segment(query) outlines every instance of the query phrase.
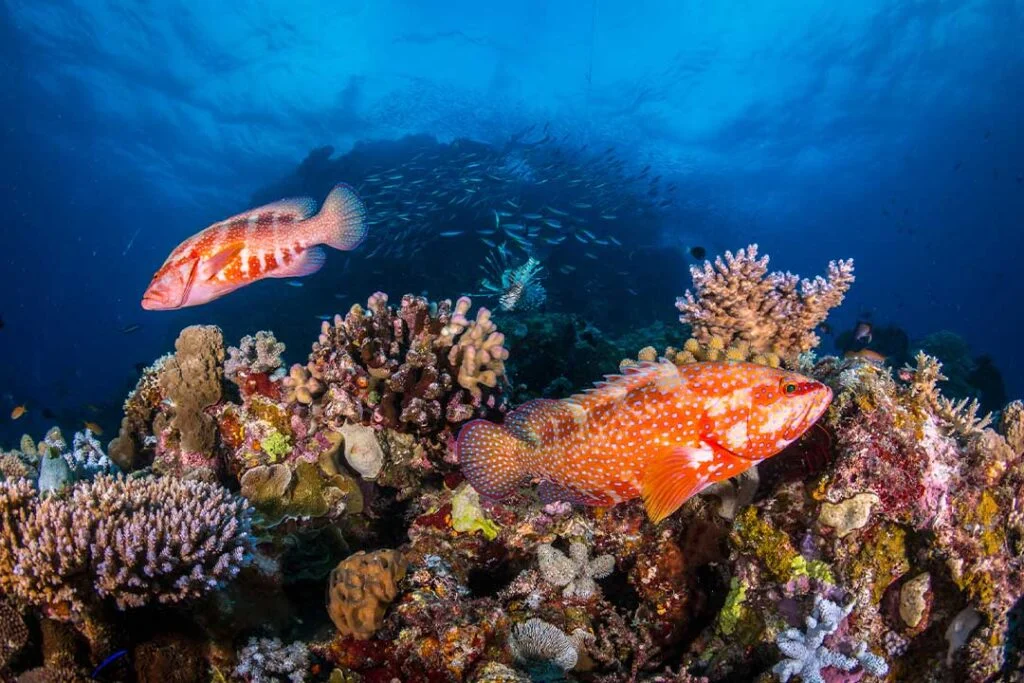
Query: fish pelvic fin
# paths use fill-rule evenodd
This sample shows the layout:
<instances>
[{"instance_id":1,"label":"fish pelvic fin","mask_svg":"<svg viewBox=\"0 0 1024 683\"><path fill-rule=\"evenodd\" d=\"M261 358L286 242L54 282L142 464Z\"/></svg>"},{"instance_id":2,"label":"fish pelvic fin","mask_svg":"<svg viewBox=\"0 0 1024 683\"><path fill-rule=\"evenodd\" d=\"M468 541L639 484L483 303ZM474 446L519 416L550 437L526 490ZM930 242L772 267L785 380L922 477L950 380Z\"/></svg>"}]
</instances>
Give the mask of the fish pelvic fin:
<instances>
[{"instance_id":1,"label":"fish pelvic fin","mask_svg":"<svg viewBox=\"0 0 1024 683\"><path fill-rule=\"evenodd\" d=\"M503 499L510 495L529 479L529 445L517 438L504 427L485 420L473 420L461 428L456 445L458 461L464 475L471 485L479 494L492 499Z\"/></svg>"},{"instance_id":2,"label":"fish pelvic fin","mask_svg":"<svg viewBox=\"0 0 1024 683\"><path fill-rule=\"evenodd\" d=\"M713 462L714 454L710 449L686 447L674 447L658 453L654 456L644 472L642 487L642 498L649 518L656 524L675 512L691 497L704 488L709 482L706 472L705 463Z\"/></svg>"},{"instance_id":3,"label":"fish pelvic fin","mask_svg":"<svg viewBox=\"0 0 1024 683\"><path fill-rule=\"evenodd\" d=\"M351 187L345 184L338 184L331 190L314 220L316 221L317 241L336 249L346 251L356 249L364 240L368 231L365 206Z\"/></svg>"}]
</instances>

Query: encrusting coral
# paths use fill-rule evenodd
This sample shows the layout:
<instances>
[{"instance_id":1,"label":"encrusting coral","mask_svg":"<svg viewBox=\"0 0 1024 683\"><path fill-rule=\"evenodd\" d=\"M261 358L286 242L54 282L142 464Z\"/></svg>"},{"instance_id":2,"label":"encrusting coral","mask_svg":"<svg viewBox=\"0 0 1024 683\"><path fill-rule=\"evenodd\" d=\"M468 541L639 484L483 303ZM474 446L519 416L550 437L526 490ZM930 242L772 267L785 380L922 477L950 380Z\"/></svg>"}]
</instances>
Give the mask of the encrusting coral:
<instances>
[{"instance_id":1,"label":"encrusting coral","mask_svg":"<svg viewBox=\"0 0 1024 683\"><path fill-rule=\"evenodd\" d=\"M791 362L800 354L816 347L820 341L814 330L827 317L829 310L841 304L845 294L854 280L852 260L829 262L827 278L802 279L790 273L768 273L768 256L758 257L758 246L754 244L733 254L729 252L713 261L690 267L695 292L688 291L675 303L681 313L680 320L691 325L693 337L699 342L707 344L716 336L727 347L737 340L745 341L753 353L773 353Z\"/></svg>"},{"instance_id":2,"label":"encrusting coral","mask_svg":"<svg viewBox=\"0 0 1024 683\"><path fill-rule=\"evenodd\" d=\"M77 483L66 497L52 496L41 501L28 481L0 482L0 588L10 596L42 609L53 618L73 619L83 614L100 599L110 598L119 609L136 608L151 602L174 603L202 595L223 585L247 562L251 544L248 506L218 485L167 478L133 478L101 476L90 482Z\"/></svg>"}]
</instances>

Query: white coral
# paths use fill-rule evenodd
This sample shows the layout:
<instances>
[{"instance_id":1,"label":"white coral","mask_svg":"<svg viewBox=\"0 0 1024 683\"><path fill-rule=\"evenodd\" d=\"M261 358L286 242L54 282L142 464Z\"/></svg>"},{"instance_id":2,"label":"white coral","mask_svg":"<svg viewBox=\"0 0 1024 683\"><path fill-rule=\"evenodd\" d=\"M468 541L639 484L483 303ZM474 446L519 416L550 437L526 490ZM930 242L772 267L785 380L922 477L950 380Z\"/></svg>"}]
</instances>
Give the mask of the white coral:
<instances>
[{"instance_id":1,"label":"white coral","mask_svg":"<svg viewBox=\"0 0 1024 683\"><path fill-rule=\"evenodd\" d=\"M842 621L852 612L855 602L843 607L818 595L815 599L813 610L805 620L806 633L791 627L776 638L777 645L786 658L773 667L773 672L785 683L794 675L798 675L804 683L824 683L822 669L832 667L845 672L851 671L859 665L869 674L880 677L887 675L888 667L884 659L867 651L866 644L862 642L856 647L851 657L830 649L823 644L825 637L837 631Z\"/></svg>"},{"instance_id":2,"label":"white coral","mask_svg":"<svg viewBox=\"0 0 1024 683\"><path fill-rule=\"evenodd\" d=\"M570 544L568 556L548 544L538 545L537 552L539 569L543 577L548 583L563 588L563 594L567 597L589 598L598 591L595 579L603 578L611 574L615 565L614 557L606 554L590 560L587 545L581 542L575 541Z\"/></svg>"}]
</instances>

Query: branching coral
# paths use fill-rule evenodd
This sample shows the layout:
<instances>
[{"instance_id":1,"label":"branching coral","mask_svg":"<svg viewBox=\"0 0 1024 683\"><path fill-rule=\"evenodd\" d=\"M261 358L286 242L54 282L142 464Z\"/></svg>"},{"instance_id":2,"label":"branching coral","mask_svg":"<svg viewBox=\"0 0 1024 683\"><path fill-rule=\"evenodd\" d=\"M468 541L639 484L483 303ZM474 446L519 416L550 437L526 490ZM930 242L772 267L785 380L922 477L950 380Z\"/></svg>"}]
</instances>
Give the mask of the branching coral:
<instances>
[{"instance_id":1,"label":"branching coral","mask_svg":"<svg viewBox=\"0 0 1024 683\"><path fill-rule=\"evenodd\" d=\"M258 331L255 336L249 335L243 337L240 341L239 347L228 347L224 370L225 378L237 383L244 379L245 375L253 373L266 374L272 374L283 366L282 356L286 348L284 343L278 341L271 331Z\"/></svg>"},{"instance_id":2,"label":"branching coral","mask_svg":"<svg viewBox=\"0 0 1024 683\"><path fill-rule=\"evenodd\" d=\"M964 436L979 433L992 423L992 415L988 414L979 418L977 414L980 407L978 400L965 398L955 402L939 393L938 383L948 378L942 373L942 363L936 358L919 351L915 358L915 366L906 365L901 371L901 375L910 381L910 394L922 404L928 407L955 432Z\"/></svg>"},{"instance_id":3,"label":"branching coral","mask_svg":"<svg viewBox=\"0 0 1024 683\"><path fill-rule=\"evenodd\" d=\"M233 680L243 681L247 683L279 683L287 680L293 683L302 683L307 680L310 664L310 655L306 645L298 641L286 646L277 638L257 638L253 637L238 654L238 663L233 672Z\"/></svg>"},{"instance_id":4,"label":"branching coral","mask_svg":"<svg viewBox=\"0 0 1024 683\"><path fill-rule=\"evenodd\" d=\"M0 483L0 587L21 600L46 609L50 615L66 618L82 613L96 598L111 598L120 609L138 607L150 602L173 603L199 596L229 581L247 560L251 544L249 507L219 486L196 481L99 476L92 482L77 484L66 498L51 497L40 501L27 481Z\"/></svg>"},{"instance_id":5,"label":"branching coral","mask_svg":"<svg viewBox=\"0 0 1024 683\"><path fill-rule=\"evenodd\" d=\"M465 318L472 302L467 298L460 299L453 309L450 301L431 304L421 297L404 296L397 310L388 305L388 297L381 292L370 297L365 308L355 305L344 318L336 315L333 324L323 323L320 338L313 348L308 365L309 374L328 389L321 399L324 415L336 428L349 421L423 434L435 433L450 423L458 423L501 407L501 384L507 352L486 308L478 311L475 321Z\"/></svg>"},{"instance_id":6,"label":"branching coral","mask_svg":"<svg viewBox=\"0 0 1024 683\"><path fill-rule=\"evenodd\" d=\"M852 260L829 262L827 279L819 276L810 281L789 273L767 273L768 257L758 258L757 244L735 252L726 252L724 262L721 257L700 267L691 267L695 293L689 290L675 303L681 314L680 321L692 325L694 339L707 345L716 336L728 347L738 340L746 341L753 354L774 353L792 363L799 354L815 348L820 343L814 329L827 317L829 310L839 305L854 279Z\"/></svg>"},{"instance_id":7,"label":"branching coral","mask_svg":"<svg viewBox=\"0 0 1024 683\"><path fill-rule=\"evenodd\" d=\"M854 603L842 607L820 596L815 597L812 613L805 619L806 629L805 633L792 627L777 637L776 642L780 650L786 658L773 668L773 672L785 683L794 675L799 675L803 683L826 683L821 670L830 667L849 673L859 665L868 673L880 677L887 675L888 667L882 658L867 651L866 644L860 643L849 656L828 647L824 643L826 637L835 633L854 607Z\"/></svg>"}]
</instances>

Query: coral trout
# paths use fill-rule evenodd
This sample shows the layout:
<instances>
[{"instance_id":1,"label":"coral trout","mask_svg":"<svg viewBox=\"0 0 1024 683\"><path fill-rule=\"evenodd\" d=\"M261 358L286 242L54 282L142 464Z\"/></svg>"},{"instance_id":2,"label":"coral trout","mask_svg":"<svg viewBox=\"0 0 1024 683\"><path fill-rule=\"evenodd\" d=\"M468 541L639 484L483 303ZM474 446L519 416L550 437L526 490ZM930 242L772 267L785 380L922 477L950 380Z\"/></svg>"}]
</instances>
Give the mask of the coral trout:
<instances>
[{"instance_id":1,"label":"coral trout","mask_svg":"<svg viewBox=\"0 0 1024 683\"><path fill-rule=\"evenodd\" d=\"M211 225L178 245L155 274L142 299L142 307L149 310L169 310L206 303L260 279L300 277L314 273L322 267L326 257L319 244L342 250L352 250L362 242L367 232L364 206L350 187L339 183L328 195L319 212L314 215L315 201L307 198L283 200L245 212Z\"/></svg>"},{"instance_id":2,"label":"coral trout","mask_svg":"<svg viewBox=\"0 0 1024 683\"><path fill-rule=\"evenodd\" d=\"M686 500L714 482L733 477L777 453L799 437L822 415L833 398L829 387L798 374L749 363L695 363L678 366L663 359L627 369L622 375L611 375L587 392L562 400L532 399L509 414L501 426L479 419L467 424L458 435L457 452L463 473L478 492L490 498L504 498L529 481L540 481L538 492L545 502L561 500L590 505L608 506L641 496L649 517L657 523L678 509Z\"/></svg>"}]
</instances>

